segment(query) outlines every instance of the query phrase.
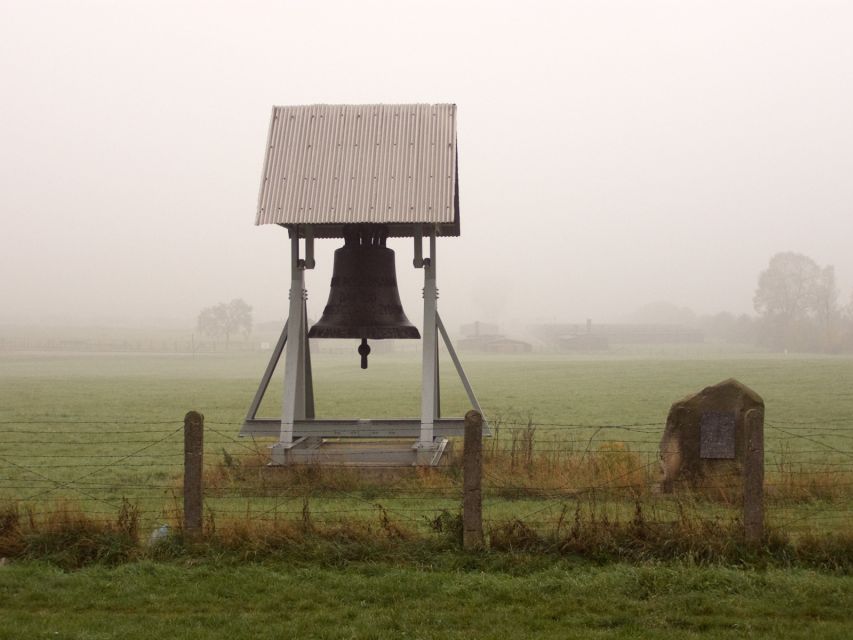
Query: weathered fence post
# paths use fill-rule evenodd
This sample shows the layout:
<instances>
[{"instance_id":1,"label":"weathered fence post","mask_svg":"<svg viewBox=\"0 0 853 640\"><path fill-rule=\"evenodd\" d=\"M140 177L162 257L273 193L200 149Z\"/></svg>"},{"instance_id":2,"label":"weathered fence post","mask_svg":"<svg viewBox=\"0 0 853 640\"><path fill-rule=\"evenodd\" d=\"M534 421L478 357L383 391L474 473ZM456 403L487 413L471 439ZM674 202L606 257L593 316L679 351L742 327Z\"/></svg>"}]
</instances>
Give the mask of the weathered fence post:
<instances>
[{"instance_id":1,"label":"weathered fence post","mask_svg":"<svg viewBox=\"0 0 853 640\"><path fill-rule=\"evenodd\" d=\"M466 413L465 418L463 465L463 548L467 550L481 549L484 545L484 539L482 517L482 496L481 492L482 472L482 431L483 419L481 414L473 409Z\"/></svg>"},{"instance_id":2,"label":"weathered fence post","mask_svg":"<svg viewBox=\"0 0 853 640\"><path fill-rule=\"evenodd\" d=\"M760 542L763 538L764 532L764 439L763 435L764 417L763 409L753 408L748 411L745 417L746 440L746 453L744 461L744 492L743 517L746 540L752 543Z\"/></svg>"},{"instance_id":3,"label":"weathered fence post","mask_svg":"<svg viewBox=\"0 0 853 640\"><path fill-rule=\"evenodd\" d=\"M203 501L203 446L204 416L196 411L189 411L184 418L184 446L183 523L185 535L190 538L197 537L202 529Z\"/></svg>"}]
</instances>

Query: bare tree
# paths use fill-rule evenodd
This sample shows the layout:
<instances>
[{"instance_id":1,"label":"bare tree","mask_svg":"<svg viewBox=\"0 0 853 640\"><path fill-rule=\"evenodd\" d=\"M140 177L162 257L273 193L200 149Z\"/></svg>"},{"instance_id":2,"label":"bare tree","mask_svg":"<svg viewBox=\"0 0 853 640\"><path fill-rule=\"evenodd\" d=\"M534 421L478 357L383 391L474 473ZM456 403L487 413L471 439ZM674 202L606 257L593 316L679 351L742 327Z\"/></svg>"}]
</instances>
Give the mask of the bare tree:
<instances>
[{"instance_id":1,"label":"bare tree","mask_svg":"<svg viewBox=\"0 0 853 640\"><path fill-rule=\"evenodd\" d=\"M240 332L246 337L251 333L252 325L252 307L241 299L235 299L228 303L222 303L203 309L199 314L197 324L200 332L211 337L224 337L227 347L233 334Z\"/></svg>"},{"instance_id":2,"label":"bare tree","mask_svg":"<svg viewBox=\"0 0 853 640\"><path fill-rule=\"evenodd\" d=\"M753 300L755 309L762 318L766 338L774 346L787 349L792 348L831 350L834 346L836 325L839 317L838 296L833 266L822 268L809 257L794 252L784 252L773 255L767 269L760 274L757 289Z\"/></svg>"}]
</instances>

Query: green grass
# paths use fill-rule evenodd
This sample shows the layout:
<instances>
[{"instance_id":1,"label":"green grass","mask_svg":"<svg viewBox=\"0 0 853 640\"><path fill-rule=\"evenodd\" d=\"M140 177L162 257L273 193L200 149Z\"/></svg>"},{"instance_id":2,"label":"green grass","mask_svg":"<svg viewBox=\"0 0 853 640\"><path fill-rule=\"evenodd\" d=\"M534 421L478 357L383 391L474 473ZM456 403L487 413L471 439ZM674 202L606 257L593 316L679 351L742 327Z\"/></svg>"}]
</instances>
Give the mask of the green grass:
<instances>
[{"instance_id":1,"label":"green grass","mask_svg":"<svg viewBox=\"0 0 853 640\"><path fill-rule=\"evenodd\" d=\"M755 571L663 565L638 566L618 564L596 566L575 562L559 562L547 568L533 560L518 557L515 564L497 569L469 559L467 567L454 566L458 559L438 556L435 566L416 569L380 563L356 563L341 567L213 562L197 564L141 562L110 568L96 566L69 573L44 565L32 563L0 567L0 639L38 638L85 639L116 638L333 638L690 638L849 638L853 582L848 578L802 570Z\"/></svg>"},{"instance_id":2,"label":"green grass","mask_svg":"<svg viewBox=\"0 0 853 640\"><path fill-rule=\"evenodd\" d=\"M741 550L726 532L737 505L703 501L697 508L712 527L691 532L699 544L695 555L688 538L676 549L668 541L618 537L631 529L635 503L630 493L592 493L575 500L558 492L514 491L526 483L524 474L486 478L485 512L490 528L518 516L538 528L534 532L498 530L493 551L472 555L453 550L447 533L432 533L428 523L443 509L458 510L458 478L372 479L353 481L331 472L320 478L248 466L246 442L232 442L265 364L263 354L165 355L0 354L0 423L0 465L0 500L27 498L20 517L53 509L58 498L71 499L72 522L59 532L26 534L27 556L49 558L52 564L17 559L0 567L0 639L11 638L440 638L743 638L848 638L853 630L853 581L850 577L851 490L839 487L841 498L769 501L770 519L801 536L799 546L777 541L778 549ZM503 419L503 443L513 420L537 422L536 447L596 451L603 442L624 441L643 461L653 455L671 402L730 376L759 391L767 403L767 467L850 468L853 445L853 359L784 357L747 353L692 352L687 360L670 350L598 357L535 356L464 356L466 368L489 416ZM181 420L189 408L206 414L206 459L222 484L222 496L208 492L216 533L200 549L134 547L120 529L75 528L73 510L114 521L124 495L141 506L143 541L156 523L175 517L182 456ZM417 416L420 371L414 354L374 354L368 372L358 370L355 356L316 354L314 362L318 416ZM570 528L573 509L580 505L591 533L559 551L554 524L565 505ZM671 520L691 500L647 494L642 499L649 519ZM447 363L441 389L445 415L461 415L469 406ZM287 532L303 523L306 500L313 533L303 540L276 534L279 521ZM276 415L281 391L276 382L261 413ZM266 497L239 498L232 489L268 487ZM660 425L632 430L591 426L646 423ZM244 464L237 469L225 466L224 450ZM247 510L261 524L242 532ZM583 428L547 430L548 424L591 425ZM404 538L393 541L398 525Z\"/></svg>"},{"instance_id":3,"label":"green grass","mask_svg":"<svg viewBox=\"0 0 853 640\"><path fill-rule=\"evenodd\" d=\"M179 486L182 457L181 419L189 408L205 413L207 462L213 466L224 462L224 451L240 462L256 445L233 441L265 364L266 353L186 355L128 354L20 354L0 353L0 423L0 449L0 499L26 499L37 511L54 498L73 499L89 513L112 519L123 496L140 503L146 528L171 516L179 507L172 490ZM816 470L825 478L832 469L849 474L853 458L853 358L789 357L750 353L725 353L709 348L682 359L674 349L640 353L627 352L595 357L552 355L497 356L464 355L465 366L489 417L502 419L501 442L508 443L513 421L537 423L536 449L596 453L604 442L625 442L653 479L657 445L670 404L683 396L728 377L736 377L760 393L767 403L767 469ZM359 370L355 354L314 354L317 416L383 417L418 415L421 370L415 353L375 354L367 371ZM377 519L377 502L406 525L424 528L437 511L458 506L455 490L428 498L414 489L410 494L384 491L381 481L355 491L319 492L304 484L251 499L211 493L207 506L218 512L300 516L304 495L310 495L314 517ZM576 502L555 490L515 492L516 487L538 484L519 475L487 477L486 517L499 520L514 516L551 523L566 503L573 508ZM839 498L773 501L769 487L771 520L796 530L845 530L851 527L851 491L847 487ZM442 397L445 415L461 415L470 407L450 365L443 362ZM630 518L634 501L601 496L596 506L611 518ZM672 518L680 506L667 497L647 496L660 518ZM261 414L278 415L281 382L275 381ZM738 513L730 504L705 505L711 516L732 517ZM603 427L626 424L652 425L630 429ZM257 443L257 450L263 455L266 443ZM552 425L589 425L577 429Z\"/></svg>"}]
</instances>

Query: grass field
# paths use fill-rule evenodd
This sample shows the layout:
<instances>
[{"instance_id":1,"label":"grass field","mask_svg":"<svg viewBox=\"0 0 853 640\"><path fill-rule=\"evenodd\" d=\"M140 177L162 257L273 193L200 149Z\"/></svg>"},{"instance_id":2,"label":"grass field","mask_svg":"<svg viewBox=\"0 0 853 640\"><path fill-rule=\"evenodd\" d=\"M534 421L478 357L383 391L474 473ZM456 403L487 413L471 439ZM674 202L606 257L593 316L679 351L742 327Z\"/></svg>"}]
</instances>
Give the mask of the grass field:
<instances>
[{"instance_id":1,"label":"grass field","mask_svg":"<svg viewBox=\"0 0 853 640\"><path fill-rule=\"evenodd\" d=\"M459 479L452 469L434 474L366 478L309 469L298 473L264 468L265 444L235 440L239 425L265 363L263 354L161 355L0 353L0 499L20 506L22 518L55 517L57 506L113 523L124 497L140 507L140 538L161 522L175 521L182 460L182 417L191 408L205 413L209 524L216 527L217 543L186 555L115 550L115 557L142 559L112 567L99 562L72 572L28 559L0 565L0 638L279 637L283 634L317 638L596 637L850 637L853 589L847 560L834 561L832 547L818 549L820 572L801 568L748 570L726 567L726 523L737 517L737 504L717 499L691 503L713 527L691 530L696 539L720 536L720 556L694 555L689 546L674 548L671 561L645 561L642 549L614 538L613 553L590 553L573 546L567 555L545 545L556 521L565 516L567 529L580 508L593 537L614 534L601 522L631 522L640 501L650 522L671 520L691 502L654 493L656 448L670 403L707 385L735 376L765 397L769 522L797 535L848 534L853 528L849 479L853 460L853 359L786 357L747 353L727 354L710 349L683 356L675 350L587 358L556 355L465 357L466 368L499 436L486 442L485 513L495 549L475 557L447 547L447 528L435 535L436 516L446 511L448 527L459 504ZM359 370L354 356L316 354L314 360L317 414L329 417L416 416L419 408L419 366L413 354L376 354L367 373ZM442 383L443 414L460 415L469 408L447 362ZM64 550L63 539L40 543L53 563L77 567L79 535ZM525 532L497 528L517 517L544 534L526 551ZM773 478L797 476L807 481L774 495ZM260 413L277 416L280 390L275 386ZM521 443L534 424L532 468L527 465ZM312 534L280 555L293 531L311 530ZM597 481L605 490L577 496L571 489ZM632 564L621 563L619 549L628 549ZM280 540L271 546L263 525ZM372 535L385 542L365 546ZM346 536L362 541L347 547Z\"/></svg>"},{"instance_id":2,"label":"grass field","mask_svg":"<svg viewBox=\"0 0 853 640\"><path fill-rule=\"evenodd\" d=\"M585 357L546 355L465 357L466 365L485 410L499 433L485 444L487 450L507 452L516 438L519 455L487 470L486 516L497 519L513 516L551 522L566 504L561 488L575 489L580 475L595 484L653 488L657 478L657 446L669 405L683 396L728 377L736 377L765 397L768 482L771 516L795 529L843 529L850 526L850 471L853 466L853 360L846 358L805 358L743 353L730 356L710 348L683 358L678 350ZM72 499L90 513L112 516L122 496L139 502L146 527L176 508L171 490L178 485L182 455L181 418L189 408L205 413L207 461L223 492L211 492L208 506L218 513L301 514L306 493L304 486L281 486L293 478L276 479L275 471L261 471L266 456L264 443L234 442L240 422L264 365L265 354L152 355L148 354L0 354L0 496L38 505L57 498ZM368 371L361 371L352 355L316 354L314 360L317 415L327 417L386 417L418 415L420 370L415 354L376 354ZM313 517L376 517L376 502L411 526L424 526L430 514L457 507L457 483L446 478L419 485L405 496L399 489L385 491L381 482L371 484L367 492L312 492ZM442 397L444 415L462 415L469 407L451 366L444 362ZM804 477L803 500L788 500L790 491L772 505L775 472ZM238 489L250 463L265 490L250 500L223 489ZM520 442L529 423L535 425L536 474L525 468ZM635 503L601 495L595 507L615 517L630 515ZM670 518L677 506L661 497L647 517ZM275 384L260 414L277 416L281 388ZM566 467L562 460L585 455L586 467ZM214 473L230 463L243 466L243 474ZM723 516L730 511L725 503L707 506ZM341 489L327 477L324 486ZM258 489L257 476L247 488Z\"/></svg>"}]
</instances>

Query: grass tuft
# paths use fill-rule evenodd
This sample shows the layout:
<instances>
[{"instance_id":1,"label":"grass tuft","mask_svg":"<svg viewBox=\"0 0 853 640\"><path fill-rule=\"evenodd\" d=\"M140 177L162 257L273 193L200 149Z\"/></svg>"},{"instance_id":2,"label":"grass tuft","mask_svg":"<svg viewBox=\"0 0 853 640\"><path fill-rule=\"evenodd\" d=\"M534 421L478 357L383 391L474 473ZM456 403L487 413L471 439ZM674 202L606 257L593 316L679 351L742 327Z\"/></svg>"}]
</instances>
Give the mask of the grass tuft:
<instances>
[{"instance_id":1,"label":"grass tuft","mask_svg":"<svg viewBox=\"0 0 853 640\"><path fill-rule=\"evenodd\" d=\"M43 559L66 568L78 568L91 563L116 564L134 559L139 554L139 509L124 500L114 520L97 520L88 515L77 505L63 500L39 515L28 509L23 519L16 505L0 507L0 556L33 559Z\"/></svg>"}]
</instances>

